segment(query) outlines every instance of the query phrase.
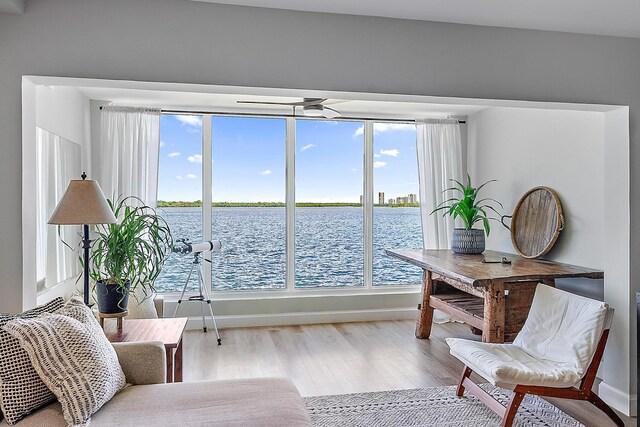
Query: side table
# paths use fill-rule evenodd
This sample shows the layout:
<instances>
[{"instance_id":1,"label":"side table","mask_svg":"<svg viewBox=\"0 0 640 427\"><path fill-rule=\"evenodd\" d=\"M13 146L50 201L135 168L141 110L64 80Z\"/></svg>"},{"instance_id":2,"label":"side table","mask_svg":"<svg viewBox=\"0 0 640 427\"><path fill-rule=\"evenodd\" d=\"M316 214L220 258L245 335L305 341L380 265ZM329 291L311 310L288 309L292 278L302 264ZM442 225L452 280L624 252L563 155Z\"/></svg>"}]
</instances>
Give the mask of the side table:
<instances>
[{"instance_id":1,"label":"side table","mask_svg":"<svg viewBox=\"0 0 640 427\"><path fill-rule=\"evenodd\" d=\"M188 318L161 318L157 319L133 319L124 321L121 329L105 328L105 334L110 342L128 342L159 341L163 342L166 350L167 368L167 382L182 382L182 341L183 333L187 324Z\"/></svg>"}]
</instances>

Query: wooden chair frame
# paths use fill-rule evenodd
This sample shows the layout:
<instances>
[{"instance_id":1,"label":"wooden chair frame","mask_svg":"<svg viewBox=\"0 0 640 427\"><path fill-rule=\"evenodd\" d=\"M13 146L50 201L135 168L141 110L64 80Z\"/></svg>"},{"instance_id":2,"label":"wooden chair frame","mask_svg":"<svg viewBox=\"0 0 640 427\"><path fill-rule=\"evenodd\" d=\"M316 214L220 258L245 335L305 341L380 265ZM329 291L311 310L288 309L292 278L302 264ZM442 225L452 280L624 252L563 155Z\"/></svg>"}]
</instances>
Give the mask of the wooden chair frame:
<instances>
[{"instance_id":1,"label":"wooden chair frame","mask_svg":"<svg viewBox=\"0 0 640 427\"><path fill-rule=\"evenodd\" d=\"M585 375L581 381L579 387L558 388L541 386L517 385L514 389L514 394L506 407L499 402L470 379L472 371L467 365L464 369L456 393L459 398L463 395L465 388L494 412L502 418L502 427L511 427L520 404L526 394L550 397L556 397L577 400L584 400L590 402L602 411L619 427L624 427L624 423L612 408L591 390L603 355L609 332L608 328L603 332L595 353Z\"/></svg>"}]
</instances>

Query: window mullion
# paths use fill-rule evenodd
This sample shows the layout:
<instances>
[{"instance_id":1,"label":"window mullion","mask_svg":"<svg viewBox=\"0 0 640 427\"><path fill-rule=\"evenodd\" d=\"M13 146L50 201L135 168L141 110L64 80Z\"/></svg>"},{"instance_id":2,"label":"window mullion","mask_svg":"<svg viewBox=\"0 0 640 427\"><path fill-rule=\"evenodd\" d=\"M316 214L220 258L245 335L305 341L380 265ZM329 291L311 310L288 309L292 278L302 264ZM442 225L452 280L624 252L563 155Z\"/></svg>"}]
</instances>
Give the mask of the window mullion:
<instances>
[{"instance_id":1,"label":"window mullion","mask_svg":"<svg viewBox=\"0 0 640 427\"><path fill-rule=\"evenodd\" d=\"M203 234L204 241L212 240L212 115L203 115L202 138L202 202ZM212 290L212 274L210 262L204 262L203 266L204 280L206 289ZM206 250L203 254L204 259L211 261L212 253Z\"/></svg>"},{"instance_id":2,"label":"window mullion","mask_svg":"<svg viewBox=\"0 0 640 427\"><path fill-rule=\"evenodd\" d=\"M363 212L364 252L364 287L371 290L373 278L373 206L374 202L373 179L373 160L374 156L373 139L373 121L365 121L364 126L364 162L363 173L364 177L363 190L363 203L364 207Z\"/></svg>"},{"instance_id":3,"label":"window mullion","mask_svg":"<svg viewBox=\"0 0 640 427\"><path fill-rule=\"evenodd\" d=\"M285 210L286 220L286 287L289 292L295 291L295 165L296 143L296 120L293 118L286 118L286 144L285 153L286 157L285 161L286 167L286 192L285 201L286 206Z\"/></svg>"}]
</instances>

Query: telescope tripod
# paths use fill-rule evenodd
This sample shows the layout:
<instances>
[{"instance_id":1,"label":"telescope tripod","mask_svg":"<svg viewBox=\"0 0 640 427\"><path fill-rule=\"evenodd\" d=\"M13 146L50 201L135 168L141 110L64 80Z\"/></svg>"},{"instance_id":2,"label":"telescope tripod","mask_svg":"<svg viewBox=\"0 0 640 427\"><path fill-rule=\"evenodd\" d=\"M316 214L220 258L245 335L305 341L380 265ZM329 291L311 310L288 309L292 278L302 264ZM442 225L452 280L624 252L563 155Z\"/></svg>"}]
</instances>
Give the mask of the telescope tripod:
<instances>
[{"instance_id":1,"label":"telescope tripod","mask_svg":"<svg viewBox=\"0 0 640 427\"><path fill-rule=\"evenodd\" d=\"M208 306L213 325L216 333L218 345L221 345L221 339L218 330L215 318L211 299L203 293L204 288L203 285L204 282L202 266L201 252L196 252L194 255L194 259L189 273L183 287L181 295L177 303L173 316L175 318L179 308L182 302L190 280L195 270L198 278L198 295L188 297L186 301L195 301L200 302L202 317L203 331L207 333L207 327L205 317L204 303L206 303ZM210 262L210 261L205 259L205 261Z\"/></svg>"}]
</instances>

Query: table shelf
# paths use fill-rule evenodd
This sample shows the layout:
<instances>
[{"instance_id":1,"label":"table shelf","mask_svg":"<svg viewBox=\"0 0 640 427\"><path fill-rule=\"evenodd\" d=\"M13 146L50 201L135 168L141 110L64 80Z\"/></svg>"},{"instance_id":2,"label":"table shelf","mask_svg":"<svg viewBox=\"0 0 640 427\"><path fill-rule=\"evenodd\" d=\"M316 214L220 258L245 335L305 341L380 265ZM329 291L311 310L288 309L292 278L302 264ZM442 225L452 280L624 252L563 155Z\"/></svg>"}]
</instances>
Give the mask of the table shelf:
<instances>
[{"instance_id":1,"label":"table shelf","mask_svg":"<svg viewBox=\"0 0 640 427\"><path fill-rule=\"evenodd\" d=\"M430 306L453 316L455 319L460 320L482 331L484 322L484 303L483 299L460 291L452 291L454 290L444 293L430 295Z\"/></svg>"}]
</instances>

